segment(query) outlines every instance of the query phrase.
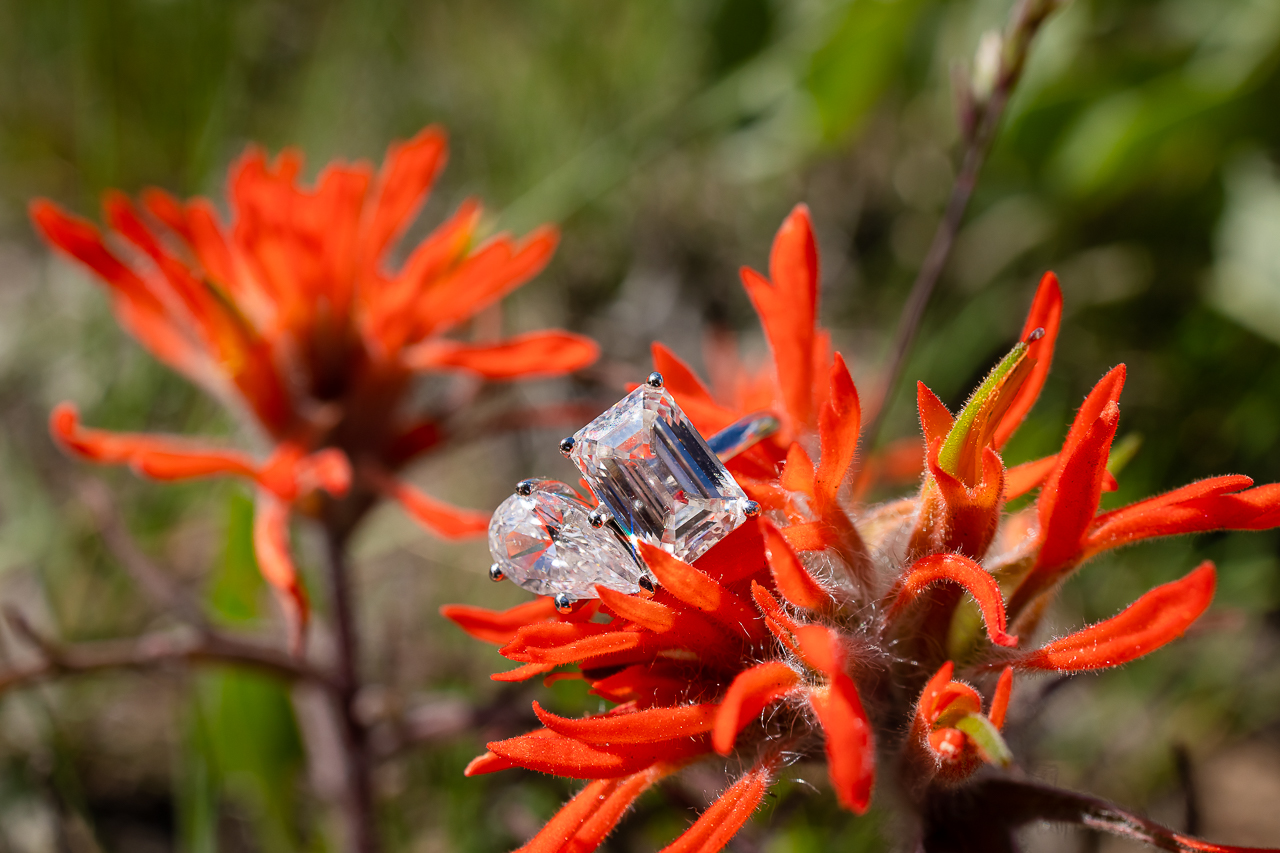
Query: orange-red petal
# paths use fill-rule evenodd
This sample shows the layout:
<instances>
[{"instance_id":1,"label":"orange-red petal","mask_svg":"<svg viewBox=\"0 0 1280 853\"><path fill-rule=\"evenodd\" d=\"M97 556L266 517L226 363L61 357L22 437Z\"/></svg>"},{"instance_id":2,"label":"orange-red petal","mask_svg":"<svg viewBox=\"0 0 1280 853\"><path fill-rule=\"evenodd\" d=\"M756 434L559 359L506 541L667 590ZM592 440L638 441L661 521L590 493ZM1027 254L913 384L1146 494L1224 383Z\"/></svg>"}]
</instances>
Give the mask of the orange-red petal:
<instances>
[{"instance_id":1,"label":"orange-red petal","mask_svg":"<svg viewBox=\"0 0 1280 853\"><path fill-rule=\"evenodd\" d=\"M1031 491L1042 484L1054 470L1059 457L1055 454L1015 466L1006 470L1005 475L1005 500L1012 500Z\"/></svg>"},{"instance_id":2,"label":"orange-red petal","mask_svg":"<svg viewBox=\"0 0 1280 853\"><path fill-rule=\"evenodd\" d=\"M456 507L433 498L400 480L389 477L378 477L378 486L387 495L400 503L409 515L433 533L446 539L461 539L480 535L487 531L491 518L491 514Z\"/></svg>"},{"instance_id":3,"label":"orange-red petal","mask_svg":"<svg viewBox=\"0 0 1280 853\"><path fill-rule=\"evenodd\" d=\"M782 645L796 655L802 654L796 636L802 626L791 618L780 603L769 590L753 580L751 587L753 599L763 616L766 625Z\"/></svg>"},{"instance_id":4,"label":"orange-red petal","mask_svg":"<svg viewBox=\"0 0 1280 853\"><path fill-rule=\"evenodd\" d=\"M515 853L590 853L595 850L638 796L667 773L663 767L654 767L622 779L597 780L590 783L574 797L528 842Z\"/></svg>"},{"instance_id":5,"label":"orange-red petal","mask_svg":"<svg viewBox=\"0 0 1280 853\"><path fill-rule=\"evenodd\" d=\"M665 633L675 626L678 615L673 608L661 602L634 595L629 595L597 584L596 591L602 604L621 618L655 633Z\"/></svg>"},{"instance_id":6,"label":"orange-red petal","mask_svg":"<svg viewBox=\"0 0 1280 853\"><path fill-rule=\"evenodd\" d=\"M1043 329L1043 335L1028 344L1028 359L1034 360L1034 366L1012 402L1001 418L994 433L993 441L996 448L1003 447L1019 426L1038 398L1050 368L1061 320L1063 303L1061 290L1054 272L1046 272L1042 278L1019 339L1027 342L1037 329Z\"/></svg>"},{"instance_id":7,"label":"orange-red petal","mask_svg":"<svg viewBox=\"0 0 1280 853\"><path fill-rule=\"evenodd\" d=\"M914 553L958 552L979 558L986 553L998 530L1004 486L1004 467L998 453L988 445L980 450L980 473L976 482L971 487L943 469L937 460L941 442L936 442L927 449L926 464L936 493L926 485L924 510L920 513L911 546ZM943 507L940 512L930 511L930 505L939 496Z\"/></svg>"},{"instance_id":8,"label":"orange-red petal","mask_svg":"<svg viewBox=\"0 0 1280 853\"><path fill-rule=\"evenodd\" d=\"M738 417L737 413L717 402L711 393L684 361L668 348L659 342L655 342L650 346L654 367L664 378L664 385L693 424L705 435L709 435L733 423Z\"/></svg>"},{"instance_id":9,"label":"orange-red petal","mask_svg":"<svg viewBox=\"0 0 1280 853\"><path fill-rule=\"evenodd\" d=\"M494 344L476 344L442 340L433 340L407 352L404 360L407 366L416 370L447 369L467 370L489 380L507 380L537 376L551 376L574 372L593 363L599 356L599 347L591 338L559 330L548 330L524 334Z\"/></svg>"},{"instance_id":10,"label":"orange-red petal","mask_svg":"<svg viewBox=\"0 0 1280 853\"><path fill-rule=\"evenodd\" d=\"M555 814L535 836L514 853L559 853L582 826L616 791L621 783L619 779L602 779L590 782Z\"/></svg>"},{"instance_id":11,"label":"orange-red petal","mask_svg":"<svg viewBox=\"0 0 1280 853\"><path fill-rule=\"evenodd\" d=\"M728 689L715 717L712 741L713 746L720 755L728 755L739 732L757 718L764 709L793 690L800 681L800 676L791 667L779 662L765 662L742 671L736 676Z\"/></svg>"},{"instance_id":12,"label":"orange-red petal","mask_svg":"<svg viewBox=\"0 0 1280 853\"><path fill-rule=\"evenodd\" d=\"M789 445L782 473L780 483L784 490L803 493L809 495L814 495L816 491L816 472L813 464L808 454L800 443L794 441Z\"/></svg>"},{"instance_id":13,"label":"orange-red petal","mask_svg":"<svg viewBox=\"0 0 1280 853\"><path fill-rule=\"evenodd\" d=\"M711 577L693 566L686 564L664 551L642 541L639 546L641 556L664 590L683 602L709 615L718 622L731 630L751 636L759 636L758 621L755 610L739 597L726 589Z\"/></svg>"},{"instance_id":14,"label":"orange-red petal","mask_svg":"<svg viewBox=\"0 0 1280 853\"><path fill-rule=\"evenodd\" d=\"M1216 573L1212 563L1207 561L1183 578L1155 588L1141 597L1118 615L1048 644L1014 663L1023 668L1062 671L1082 671L1121 665L1157 649L1180 636L1207 608L1212 599L1216 583Z\"/></svg>"},{"instance_id":15,"label":"orange-red petal","mask_svg":"<svg viewBox=\"0 0 1280 853\"><path fill-rule=\"evenodd\" d=\"M61 403L50 415L50 430L56 440L67 451L87 460L104 464L127 464L138 474L157 480L172 481L220 475L241 476L250 479L258 479L258 468L246 454L206 446L179 438L132 433L118 433L82 427L76 407L69 403Z\"/></svg>"},{"instance_id":16,"label":"orange-red petal","mask_svg":"<svg viewBox=\"0 0 1280 853\"><path fill-rule=\"evenodd\" d=\"M1253 482L1246 476L1230 475L1207 479L1099 516L1095 519L1084 544L1085 554L1089 555L1147 538L1222 529L1268 530L1280 523L1280 484L1269 484L1245 491Z\"/></svg>"},{"instance_id":17,"label":"orange-red petal","mask_svg":"<svg viewBox=\"0 0 1280 853\"><path fill-rule=\"evenodd\" d=\"M1013 679L1013 670L1012 666L1006 666L1000 676L992 698L988 717L993 725L999 730L1003 727L1011 694Z\"/></svg>"},{"instance_id":18,"label":"orange-red petal","mask_svg":"<svg viewBox=\"0 0 1280 853\"><path fill-rule=\"evenodd\" d=\"M864 814L868 808L874 783L875 751L872 730L852 679L843 672L837 672L827 686L810 690L809 700L826 736L825 750L828 760L828 771L840 805L857 814Z\"/></svg>"},{"instance_id":19,"label":"orange-red petal","mask_svg":"<svg viewBox=\"0 0 1280 853\"><path fill-rule=\"evenodd\" d=\"M795 630L800 653L807 665L827 675L828 684L809 690L809 700L825 733L828 770L840 804L855 813L862 814L867 810L874 782L875 750L872 729L853 681L844 670L845 650L838 631L819 625L802 625Z\"/></svg>"},{"instance_id":20,"label":"orange-red petal","mask_svg":"<svg viewBox=\"0 0 1280 853\"><path fill-rule=\"evenodd\" d=\"M635 702L642 707L652 707L677 704L688 691L690 683L684 670L675 662L656 663L648 662L629 666L592 681L591 692L609 701L618 703Z\"/></svg>"},{"instance_id":21,"label":"orange-red petal","mask_svg":"<svg viewBox=\"0 0 1280 853\"><path fill-rule=\"evenodd\" d=\"M388 247L404 232L421 206L448 157L446 135L439 127L430 126L421 131L410 141L393 143L389 148L366 213L361 235L363 262L370 267L375 267Z\"/></svg>"},{"instance_id":22,"label":"orange-red petal","mask_svg":"<svg viewBox=\"0 0 1280 853\"><path fill-rule=\"evenodd\" d=\"M603 779L627 776L657 764L679 762L709 750L708 737L681 738L635 744L593 745L553 733L541 734L536 732L486 744L490 751L528 769L576 779Z\"/></svg>"},{"instance_id":23,"label":"orange-red petal","mask_svg":"<svg viewBox=\"0 0 1280 853\"><path fill-rule=\"evenodd\" d=\"M832 602L831 596L805 568L783 535L771 523L765 526L769 564L778 590L791 604L810 609L822 609Z\"/></svg>"},{"instance_id":24,"label":"orange-red petal","mask_svg":"<svg viewBox=\"0 0 1280 853\"><path fill-rule=\"evenodd\" d=\"M552 599L548 597L541 597L501 612L467 605L448 605L440 608L441 614L452 621L464 631L479 640L501 646L510 642L519 628L539 622L555 620L558 615Z\"/></svg>"},{"instance_id":25,"label":"orange-red petal","mask_svg":"<svg viewBox=\"0 0 1280 853\"><path fill-rule=\"evenodd\" d=\"M780 532L792 548L801 552L822 550L828 546L832 533L828 527L820 522L805 522L781 528Z\"/></svg>"},{"instance_id":26,"label":"orange-red petal","mask_svg":"<svg viewBox=\"0 0 1280 853\"><path fill-rule=\"evenodd\" d=\"M830 371L830 391L827 401L822 405L819 420L821 455L816 471L815 490L819 503L819 512L839 511L835 505L839 490L854 459L858 445L861 413L858 395L851 376L841 354L836 353Z\"/></svg>"},{"instance_id":27,"label":"orange-red petal","mask_svg":"<svg viewBox=\"0 0 1280 853\"><path fill-rule=\"evenodd\" d=\"M818 294L818 255L807 208L799 204L779 228L771 253L769 280L745 266L741 271L742 281L762 323L774 357L778 381L792 430L814 426L815 413L813 409L817 298Z\"/></svg>"},{"instance_id":28,"label":"orange-red petal","mask_svg":"<svg viewBox=\"0 0 1280 853\"><path fill-rule=\"evenodd\" d=\"M954 425L954 418L937 396L922 382L917 382L917 402L919 418L926 446L945 440Z\"/></svg>"},{"instance_id":29,"label":"orange-red petal","mask_svg":"<svg viewBox=\"0 0 1280 853\"><path fill-rule=\"evenodd\" d=\"M698 819L690 828L671 844L664 848L660 853L718 853L741 828L759 805L771 782L772 770L769 765L756 767L726 790Z\"/></svg>"},{"instance_id":30,"label":"orange-red petal","mask_svg":"<svg viewBox=\"0 0 1280 853\"><path fill-rule=\"evenodd\" d=\"M980 712L981 700L976 691L969 685L953 681L954 665L953 661L946 661L930 679L923 690L917 704L915 721L918 729L929 731L946 712L957 710L955 706L959 703L959 711L974 713Z\"/></svg>"},{"instance_id":31,"label":"orange-red petal","mask_svg":"<svg viewBox=\"0 0 1280 853\"><path fill-rule=\"evenodd\" d=\"M590 853L596 849L607 835L615 826L632 803L646 790L670 772L671 768L661 765L657 765L619 781L612 793L600 800L596 809L560 849L560 853Z\"/></svg>"},{"instance_id":32,"label":"orange-red petal","mask_svg":"<svg viewBox=\"0 0 1280 853\"><path fill-rule=\"evenodd\" d=\"M1041 495L1039 508L1042 542L1036 565L1036 572L1050 571L1078 559L1083 546L1084 536L1095 516L1101 496L1111 444L1116 432L1120 412L1116 402L1108 401L1088 430L1059 456L1059 465L1048 481Z\"/></svg>"},{"instance_id":33,"label":"orange-red petal","mask_svg":"<svg viewBox=\"0 0 1280 853\"><path fill-rule=\"evenodd\" d=\"M98 229L86 220L69 215L50 202L39 198L30 204L30 216L36 227L53 246L90 269L108 286L115 298L114 309L123 326L159 359L189 376L199 376L208 358L186 329L176 324L166 307L146 285L140 276L108 249Z\"/></svg>"},{"instance_id":34,"label":"orange-red petal","mask_svg":"<svg viewBox=\"0 0 1280 853\"><path fill-rule=\"evenodd\" d=\"M470 761L464 771L463 776L469 777L491 773L513 768L518 766L507 759L490 752L487 752Z\"/></svg>"},{"instance_id":35,"label":"orange-red petal","mask_svg":"<svg viewBox=\"0 0 1280 853\"><path fill-rule=\"evenodd\" d=\"M546 674L558 665L553 663L527 663L514 669L491 674L490 678L494 681L508 683L526 681L536 676Z\"/></svg>"},{"instance_id":36,"label":"orange-red petal","mask_svg":"<svg viewBox=\"0 0 1280 853\"><path fill-rule=\"evenodd\" d=\"M261 574L277 593L283 607L288 625L291 647L296 651L300 650L309 614L308 599L289 551L289 506L272 494L260 489L256 495L253 534L255 553Z\"/></svg>"},{"instance_id":37,"label":"orange-red petal","mask_svg":"<svg viewBox=\"0 0 1280 853\"><path fill-rule=\"evenodd\" d=\"M714 704L696 704L654 708L625 713L608 713L584 718L572 719L558 716L545 711L535 700L533 710L545 727L563 736L585 743L604 746L651 743L682 738L690 738L706 734L712 730L719 706Z\"/></svg>"},{"instance_id":38,"label":"orange-red petal","mask_svg":"<svg viewBox=\"0 0 1280 853\"><path fill-rule=\"evenodd\" d=\"M422 295L413 308L413 313L420 323L417 330L420 335L441 332L464 320L513 291L541 271L550 260L558 241L558 233L553 227L538 228L519 243L504 235L499 235L469 257Z\"/></svg>"},{"instance_id":39,"label":"orange-red petal","mask_svg":"<svg viewBox=\"0 0 1280 853\"><path fill-rule=\"evenodd\" d=\"M900 587L887 616L891 620L928 587L936 583L948 581L958 584L970 593L978 604L985 622L989 639L999 646L1014 647L1018 639L1006 633L1006 611L999 586L991 574L975 561L958 554L933 554L916 561L901 582Z\"/></svg>"}]
</instances>

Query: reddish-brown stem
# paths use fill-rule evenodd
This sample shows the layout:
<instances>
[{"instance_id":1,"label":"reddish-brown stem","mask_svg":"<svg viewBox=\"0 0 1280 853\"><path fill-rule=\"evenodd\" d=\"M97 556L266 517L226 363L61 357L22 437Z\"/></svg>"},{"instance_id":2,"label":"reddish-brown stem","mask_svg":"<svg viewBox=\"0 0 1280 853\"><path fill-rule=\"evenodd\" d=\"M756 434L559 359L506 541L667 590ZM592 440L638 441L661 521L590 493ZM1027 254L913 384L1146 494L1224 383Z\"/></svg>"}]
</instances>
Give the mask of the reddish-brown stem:
<instances>
[{"instance_id":1,"label":"reddish-brown stem","mask_svg":"<svg viewBox=\"0 0 1280 853\"><path fill-rule=\"evenodd\" d=\"M354 853L377 853L379 846L371 777L373 762L368 725L356 715L356 699L363 687L358 670L359 648L346 547L349 531L367 507L360 504L327 514L323 522L337 657L334 668L317 667L305 659L230 636L209 625L196 602L188 598L162 567L154 564L133 539L115 511L108 492L97 483L88 483L80 490L110 551L156 605L187 623L191 627L121 640L65 645L40 635L18 613L5 613L13 631L40 651L40 661L0 672L0 693L68 675L119 669L152 669L178 663L237 666L254 669L288 681L303 681L316 685L332 697L339 725L345 765L345 789L340 803L347 835L343 848Z\"/></svg>"},{"instance_id":2,"label":"reddish-brown stem","mask_svg":"<svg viewBox=\"0 0 1280 853\"><path fill-rule=\"evenodd\" d=\"M346 550L347 535L326 528L326 566L330 590L333 624L337 646L337 685L334 694L339 718L346 769L345 789L342 796L342 805L348 838L347 848L355 853L376 853L380 848L376 824L376 813L371 776L372 768L368 731L357 715L356 701L361 685L359 677L359 646L349 567Z\"/></svg>"},{"instance_id":3,"label":"reddish-brown stem","mask_svg":"<svg viewBox=\"0 0 1280 853\"><path fill-rule=\"evenodd\" d=\"M1002 46L999 65L990 94L976 100L966 100L961 109L973 108L973 114L962 116L962 136L964 148L960 167L943 215L903 308L890 352L888 367L883 377L872 419L861 441L866 452L874 449L927 305L949 257L982 168L1010 97L1021 77L1032 38L1046 19L1059 5L1060 0L1021 0L1012 13Z\"/></svg>"},{"instance_id":4,"label":"reddish-brown stem","mask_svg":"<svg viewBox=\"0 0 1280 853\"><path fill-rule=\"evenodd\" d=\"M1038 822L1076 825L1175 853L1277 853L1273 848L1250 848L1216 844L1181 834L1116 805L1096 798L1026 780L1011 778L990 778L963 788L936 792L926 808L925 830L922 848L926 853L988 853L994 851L1018 851L1012 830Z\"/></svg>"},{"instance_id":5,"label":"reddish-brown stem","mask_svg":"<svg viewBox=\"0 0 1280 853\"><path fill-rule=\"evenodd\" d=\"M61 645L37 636L24 622L21 627L11 614L10 621L21 635L39 648L42 659L33 663L14 667L0 673L0 693L29 686L62 676L120 669L151 669L174 663L238 666L253 669L290 681L306 681L329 687L337 686L330 675L297 658L271 648L256 645L215 632L182 630L153 633L130 639Z\"/></svg>"}]
</instances>

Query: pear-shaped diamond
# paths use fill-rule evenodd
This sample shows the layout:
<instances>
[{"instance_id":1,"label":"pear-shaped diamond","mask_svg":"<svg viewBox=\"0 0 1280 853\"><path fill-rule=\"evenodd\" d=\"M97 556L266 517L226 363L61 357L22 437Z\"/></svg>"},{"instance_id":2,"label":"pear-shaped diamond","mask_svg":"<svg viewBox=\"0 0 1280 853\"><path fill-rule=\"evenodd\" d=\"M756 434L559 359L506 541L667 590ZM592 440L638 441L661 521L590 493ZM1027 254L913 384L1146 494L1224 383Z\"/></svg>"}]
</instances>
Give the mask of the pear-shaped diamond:
<instances>
[{"instance_id":1,"label":"pear-shaped diamond","mask_svg":"<svg viewBox=\"0 0 1280 853\"><path fill-rule=\"evenodd\" d=\"M562 483L543 481L527 497L516 493L502 503L494 513L489 529L489 542L492 558L505 576L525 590L542 595L565 594L575 599L596 598L595 584L628 594L638 592L644 571L627 546L607 527L593 528L586 515L592 509L580 500L570 487Z\"/></svg>"}]
</instances>

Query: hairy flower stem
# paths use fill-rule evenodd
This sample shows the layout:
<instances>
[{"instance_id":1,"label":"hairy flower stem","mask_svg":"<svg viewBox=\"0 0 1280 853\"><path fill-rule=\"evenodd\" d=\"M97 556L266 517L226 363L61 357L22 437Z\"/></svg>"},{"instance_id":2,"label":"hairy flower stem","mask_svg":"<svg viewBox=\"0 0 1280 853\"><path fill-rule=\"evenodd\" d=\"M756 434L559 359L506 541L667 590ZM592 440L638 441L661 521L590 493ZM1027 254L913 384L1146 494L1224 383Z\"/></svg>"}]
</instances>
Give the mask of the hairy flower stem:
<instances>
[{"instance_id":1,"label":"hairy flower stem","mask_svg":"<svg viewBox=\"0 0 1280 853\"><path fill-rule=\"evenodd\" d=\"M889 365L884 375L871 422L862 439L864 451L874 449L928 303L949 257L985 160L996 135L1008 101L1021 78L1032 39L1045 20L1060 4L1059 0L1021 0L1013 11L1001 45L999 64L990 93L984 96L976 95L968 82L960 106L964 149L960 167L943 215L903 308L890 352Z\"/></svg>"},{"instance_id":2,"label":"hairy flower stem","mask_svg":"<svg viewBox=\"0 0 1280 853\"><path fill-rule=\"evenodd\" d=\"M380 849L376 828L376 814L372 787L370 754L367 730L356 715L356 700L360 687L358 663L359 648L347 557L347 534L330 527L326 529L326 565L330 588L333 620L337 650L337 683L334 692L340 724L345 766L344 790L341 803L347 836L347 848L354 853L377 853Z\"/></svg>"}]
</instances>

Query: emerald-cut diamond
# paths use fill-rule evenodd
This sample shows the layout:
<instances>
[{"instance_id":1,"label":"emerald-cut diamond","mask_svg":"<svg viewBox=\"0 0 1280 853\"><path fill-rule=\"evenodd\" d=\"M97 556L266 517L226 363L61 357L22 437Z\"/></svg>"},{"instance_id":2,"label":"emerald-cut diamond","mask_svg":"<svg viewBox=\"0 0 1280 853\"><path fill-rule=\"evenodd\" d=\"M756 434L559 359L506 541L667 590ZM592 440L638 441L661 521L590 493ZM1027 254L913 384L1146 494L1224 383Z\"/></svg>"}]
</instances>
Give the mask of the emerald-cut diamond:
<instances>
[{"instance_id":1,"label":"emerald-cut diamond","mask_svg":"<svg viewBox=\"0 0 1280 853\"><path fill-rule=\"evenodd\" d=\"M587 518L589 509L566 484L546 481L525 495L517 493L502 503L495 512L489 528L490 551L499 572L495 577L506 577L527 591L544 595L564 594L573 599L596 598L595 585L601 585L627 594L639 592L645 572L624 542L608 528L600 529L591 526Z\"/></svg>"},{"instance_id":2,"label":"emerald-cut diamond","mask_svg":"<svg viewBox=\"0 0 1280 853\"><path fill-rule=\"evenodd\" d=\"M743 523L748 513L748 498L666 390L646 383L640 386L573 436L570 455L602 505L626 534L659 547L686 562L693 561Z\"/></svg>"}]
</instances>

